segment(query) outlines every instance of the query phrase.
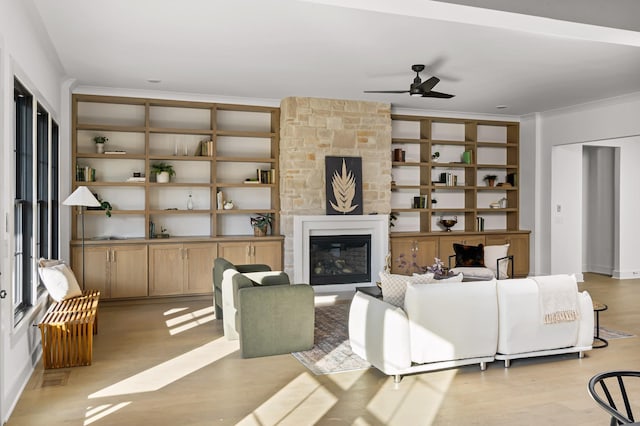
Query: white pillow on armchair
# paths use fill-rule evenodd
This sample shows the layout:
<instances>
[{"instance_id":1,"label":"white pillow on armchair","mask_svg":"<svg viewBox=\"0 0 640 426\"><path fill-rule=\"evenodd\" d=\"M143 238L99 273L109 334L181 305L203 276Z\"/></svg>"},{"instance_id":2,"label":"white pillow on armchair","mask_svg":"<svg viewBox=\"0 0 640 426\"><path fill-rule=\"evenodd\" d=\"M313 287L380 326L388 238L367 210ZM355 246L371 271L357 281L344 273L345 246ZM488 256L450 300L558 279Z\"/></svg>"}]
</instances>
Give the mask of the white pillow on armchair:
<instances>
[{"instance_id":1,"label":"white pillow on armchair","mask_svg":"<svg viewBox=\"0 0 640 426\"><path fill-rule=\"evenodd\" d=\"M499 262L499 271L495 268L497 268L498 259L508 256L507 255L510 244L506 244L502 245L484 246L484 260L485 266L491 270L497 279L504 279L509 278L508 271L509 259L504 259Z\"/></svg>"}]
</instances>

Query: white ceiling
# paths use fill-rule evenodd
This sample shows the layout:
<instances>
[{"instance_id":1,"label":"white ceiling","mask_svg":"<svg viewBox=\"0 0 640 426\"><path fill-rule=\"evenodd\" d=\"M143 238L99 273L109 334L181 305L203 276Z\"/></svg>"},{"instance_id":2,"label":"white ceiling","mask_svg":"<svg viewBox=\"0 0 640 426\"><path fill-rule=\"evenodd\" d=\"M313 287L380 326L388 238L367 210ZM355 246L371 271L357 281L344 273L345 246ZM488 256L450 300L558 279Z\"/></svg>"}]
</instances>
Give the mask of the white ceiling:
<instances>
[{"instance_id":1,"label":"white ceiling","mask_svg":"<svg viewBox=\"0 0 640 426\"><path fill-rule=\"evenodd\" d=\"M640 91L640 32L629 30L625 22L614 28L610 17L603 23L581 17L575 21L595 23L608 26L576 23L495 10L498 0L491 1L493 10L443 2L423 0L306 0L120 0L98 1L76 0L33 0L67 74L82 86L204 94L208 96L259 98L275 104L288 95L390 102L396 108L404 108L516 115L539 112ZM413 98L406 94L383 95L362 93L366 90L405 90L415 76L409 68L416 63L428 65L423 78L435 75L442 79L434 90L456 94L454 99ZM615 9L615 2L607 1L608 9ZM496 105L508 105L507 109L497 110ZM616 15L629 17L625 9ZM147 79L160 79L160 83L149 83Z\"/></svg>"}]
</instances>

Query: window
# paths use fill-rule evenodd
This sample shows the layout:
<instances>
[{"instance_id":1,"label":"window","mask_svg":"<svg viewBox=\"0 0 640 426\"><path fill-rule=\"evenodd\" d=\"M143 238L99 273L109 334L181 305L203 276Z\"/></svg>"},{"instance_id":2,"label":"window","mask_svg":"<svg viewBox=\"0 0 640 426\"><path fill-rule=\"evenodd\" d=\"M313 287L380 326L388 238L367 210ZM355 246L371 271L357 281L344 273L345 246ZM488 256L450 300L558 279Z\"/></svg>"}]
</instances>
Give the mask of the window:
<instances>
[{"instance_id":1,"label":"window","mask_svg":"<svg viewBox=\"0 0 640 426\"><path fill-rule=\"evenodd\" d=\"M51 120L51 115L18 80L14 80L15 148L15 198L14 209L15 267L13 290L14 315L16 324L23 318L26 311L34 304L36 297L44 291L36 272L35 258L57 258L59 254L59 211L58 207L59 189L59 129L57 124Z\"/></svg>"},{"instance_id":2,"label":"window","mask_svg":"<svg viewBox=\"0 0 640 426\"><path fill-rule=\"evenodd\" d=\"M51 170L50 179L50 197L51 223L50 259L59 259L59 166L59 128L56 122L52 120L51 125L51 137L50 154L51 152L50 165Z\"/></svg>"},{"instance_id":3,"label":"window","mask_svg":"<svg viewBox=\"0 0 640 426\"><path fill-rule=\"evenodd\" d=\"M14 313L18 322L32 303L32 289L33 269L32 265L33 213L32 209L33 199L33 96L16 80L14 84L15 141L15 200L14 204L15 270L15 278L13 292Z\"/></svg>"},{"instance_id":4,"label":"window","mask_svg":"<svg viewBox=\"0 0 640 426\"><path fill-rule=\"evenodd\" d=\"M37 210L38 229L37 254L37 258L48 258L49 256L49 188L49 115L38 103L37 112Z\"/></svg>"}]
</instances>

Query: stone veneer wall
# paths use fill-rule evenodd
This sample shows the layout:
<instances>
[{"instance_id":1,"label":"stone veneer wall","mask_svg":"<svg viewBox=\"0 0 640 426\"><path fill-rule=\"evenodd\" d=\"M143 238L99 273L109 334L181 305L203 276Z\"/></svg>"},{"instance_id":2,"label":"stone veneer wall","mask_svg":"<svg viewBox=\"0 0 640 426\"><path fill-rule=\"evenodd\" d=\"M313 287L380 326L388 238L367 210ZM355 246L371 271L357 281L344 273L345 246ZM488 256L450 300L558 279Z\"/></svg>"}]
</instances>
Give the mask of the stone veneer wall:
<instances>
[{"instance_id":1,"label":"stone veneer wall","mask_svg":"<svg viewBox=\"0 0 640 426\"><path fill-rule=\"evenodd\" d=\"M281 230L285 237L284 254L285 271L293 278L293 215L322 215L326 214L325 179L325 156L358 156L362 157L363 183L363 214L378 213L387 215L390 211L391 153L391 115L390 104L385 103L296 97L284 98L281 103L280 144L280 186Z\"/></svg>"}]
</instances>

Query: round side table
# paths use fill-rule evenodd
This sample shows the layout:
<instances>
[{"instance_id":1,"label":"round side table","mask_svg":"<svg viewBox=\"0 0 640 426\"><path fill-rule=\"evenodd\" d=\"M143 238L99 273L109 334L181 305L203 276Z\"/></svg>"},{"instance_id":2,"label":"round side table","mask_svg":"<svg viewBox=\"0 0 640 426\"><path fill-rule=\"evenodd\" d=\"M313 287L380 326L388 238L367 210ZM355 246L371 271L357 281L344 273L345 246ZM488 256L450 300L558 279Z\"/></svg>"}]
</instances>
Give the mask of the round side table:
<instances>
[{"instance_id":1,"label":"round side table","mask_svg":"<svg viewBox=\"0 0 640 426\"><path fill-rule=\"evenodd\" d=\"M600 348L604 348L608 346L608 341L600 336L599 323L599 313L608 309L607 305L599 302L593 301L593 307L595 315L596 322L595 331L594 342L592 346L595 349Z\"/></svg>"}]
</instances>

